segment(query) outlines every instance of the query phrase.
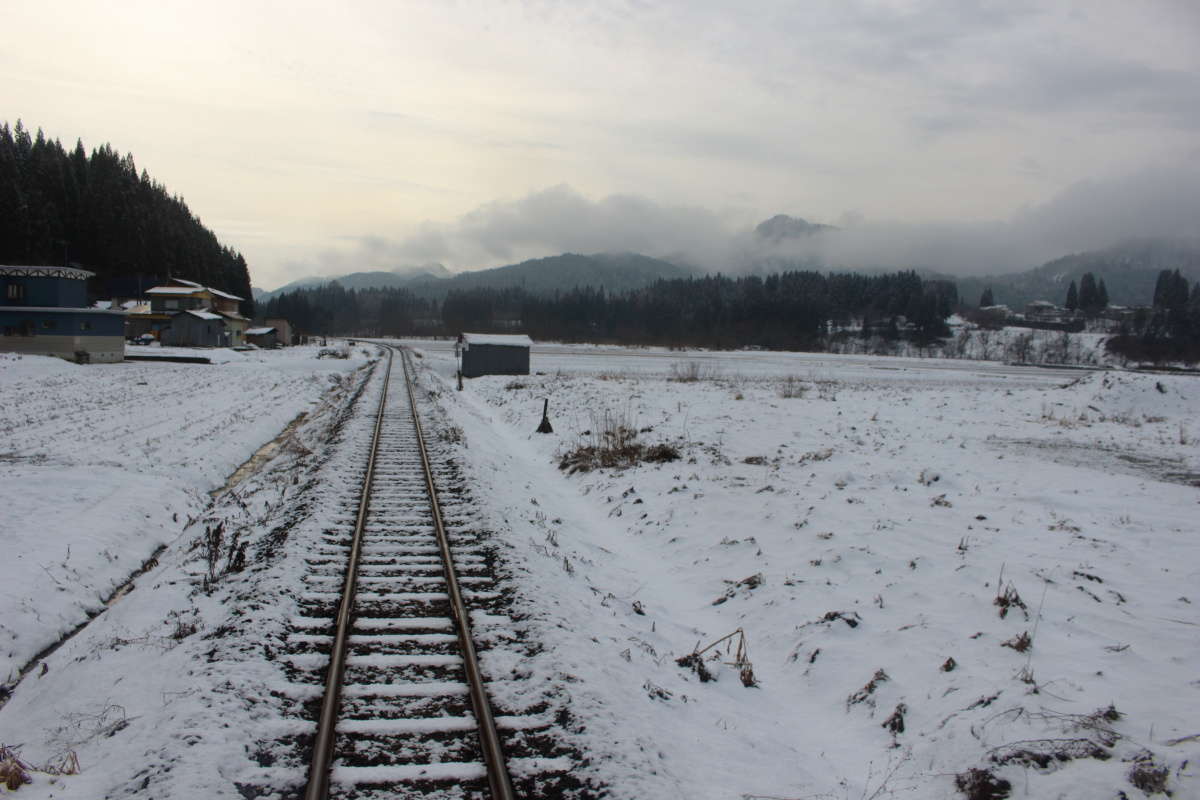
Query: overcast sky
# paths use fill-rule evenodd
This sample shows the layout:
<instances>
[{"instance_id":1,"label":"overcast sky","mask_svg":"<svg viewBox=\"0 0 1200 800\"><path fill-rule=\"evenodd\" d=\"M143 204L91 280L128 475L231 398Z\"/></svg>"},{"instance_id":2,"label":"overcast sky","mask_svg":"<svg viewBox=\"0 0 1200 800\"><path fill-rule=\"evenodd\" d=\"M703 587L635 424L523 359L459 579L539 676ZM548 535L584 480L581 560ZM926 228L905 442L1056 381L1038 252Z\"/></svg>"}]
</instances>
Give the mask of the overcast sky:
<instances>
[{"instance_id":1,"label":"overcast sky","mask_svg":"<svg viewBox=\"0 0 1200 800\"><path fill-rule=\"evenodd\" d=\"M565 251L635 250L652 254L681 254L714 267L733 257L746 229L779 212L854 228L837 257L849 261L924 260L965 270L1027 268L1025 261L1140 233L1196 234L1200 213L1200 2L1185 0L794 2L691 0L604 2L296 2L3 0L0 58L4 118L90 148L110 141L185 201L222 240L245 253L255 285L268 289L306 275L438 261L453 269L476 268Z\"/></svg>"}]
</instances>

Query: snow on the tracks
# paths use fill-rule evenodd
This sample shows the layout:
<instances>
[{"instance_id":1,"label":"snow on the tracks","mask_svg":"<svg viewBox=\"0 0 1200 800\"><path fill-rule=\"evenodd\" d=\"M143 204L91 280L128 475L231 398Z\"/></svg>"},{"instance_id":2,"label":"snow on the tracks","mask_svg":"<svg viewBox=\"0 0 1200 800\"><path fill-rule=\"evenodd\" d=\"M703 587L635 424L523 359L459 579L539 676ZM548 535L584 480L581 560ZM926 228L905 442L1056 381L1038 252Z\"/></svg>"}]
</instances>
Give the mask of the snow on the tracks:
<instances>
[{"instance_id":1,"label":"snow on the tracks","mask_svg":"<svg viewBox=\"0 0 1200 800\"><path fill-rule=\"evenodd\" d=\"M373 784L386 785L398 782L409 782L421 780L452 781L468 781L477 780L486 776L486 766L481 762L445 762L441 763L424 763L401 765L386 765L363 767L335 766L331 773L331 780L338 784Z\"/></svg>"}]
</instances>

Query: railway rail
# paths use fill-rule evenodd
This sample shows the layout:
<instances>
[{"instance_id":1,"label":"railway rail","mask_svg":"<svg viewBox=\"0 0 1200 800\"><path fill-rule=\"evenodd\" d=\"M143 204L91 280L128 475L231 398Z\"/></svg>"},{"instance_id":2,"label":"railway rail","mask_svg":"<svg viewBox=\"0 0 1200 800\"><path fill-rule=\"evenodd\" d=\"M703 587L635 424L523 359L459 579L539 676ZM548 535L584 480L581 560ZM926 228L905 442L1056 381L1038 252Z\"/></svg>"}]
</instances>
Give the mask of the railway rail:
<instances>
[{"instance_id":1,"label":"railway rail","mask_svg":"<svg viewBox=\"0 0 1200 800\"><path fill-rule=\"evenodd\" d=\"M504 594L495 574L495 555L484 532L477 529L453 465L432 460L421 422L409 354L389 347L383 365L379 398L351 530L347 524L329 528L306 558L309 566L288 640L289 681L318 721L315 736L295 735L275 749L293 749L298 758L311 753L307 783L281 794L269 787L246 796L362 799L422 797L509 800L513 798L588 797L595 795L570 775L580 755L559 742L546 706L495 709L489 690L521 678L516 674L485 683L477 652L499 647L521 654Z\"/></svg>"}]
</instances>

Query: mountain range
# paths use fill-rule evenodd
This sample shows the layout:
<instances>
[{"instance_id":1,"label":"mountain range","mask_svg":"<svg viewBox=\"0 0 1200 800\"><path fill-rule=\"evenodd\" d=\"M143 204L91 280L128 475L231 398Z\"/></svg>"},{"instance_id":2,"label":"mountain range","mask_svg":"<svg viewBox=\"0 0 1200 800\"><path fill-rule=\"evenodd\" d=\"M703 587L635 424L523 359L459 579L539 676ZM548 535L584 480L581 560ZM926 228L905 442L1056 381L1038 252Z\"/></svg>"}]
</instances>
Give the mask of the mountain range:
<instances>
[{"instance_id":1,"label":"mountain range","mask_svg":"<svg viewBox=\"0 0 1200 800\"><path fill-rule=\"evenodd\" d=\"M262 302L286 292L323 285L335 279L347 289L404 287L423 297L440 298L454 290L519 288L532 293L546 293L586 286L617 292L639 288L661 279L685 278L702 272L690 265L631 253L598 253L589 255L566 253L489 269L452 274L440 264L404 267L389 271L356 272L344 276L300 279L270 292L254 290L255 301ZM955 281L961 302L975 305L985 289L991 288L996 302L1018 309L1033 300L1048 300L1062 305L1071 281L1078 283L1088 271L1104 282L1111 302L1117 305L1149 305L1160 270L1178 270L1191 284L1200 280L1200 240L1139 239L1122 242L1103 249L1066 255L1027 271L979 277L965 277L918 270L926 277ZM766 244L820 235L837 236L839 228L778 214L755 227L753 236ZM762 275L790 270L826 271L827 267L812 258L802 261L765 255L743 269L748 273Z\"/></svg>"},{"instance_id":2,"label":"mountain range","mask_svg":"<svg viewBox=\"0 0 1200 800\"><path fill-rule=\"evenodd\" d=\"M1111 304L1129 306L1151 304L1159 271L1178 269L1191 285L1200 280L1200 240L1133 239L1099 250L1067 255L1025 272L979 277L942 276L956 281L960 299L968 305L976 304L986 288L992 289L995 302L1017 309L1034 300L1048 300L1063 305L1072 280L1078 286L1084 274L1090 272L1099 280L1104 280Z\"/></svg>"},{"instance_id":3,"label":"mountain range","mask_svg":"<svg viewBox=\"0 0 1200 800\"><path fill-rule=\"evenodd\" d=\"M613 292L639 288L660 279L681 278L693 274L690 270L665 261L633 253L600 253L588 255L566 253L560 255L530 260L502 267L452 274L439 264L385 271L360 272L334 278L311 278L295 281L270 292L256 291L254 297L259 304L286 292L320 286L336 280L347 289L404 287L421 296L440 297L453 290L519 288L536 293L568 290L577 286L589 286Z\"/></svg>"},{"instance_id":4,"label":"mountain range","mask_svg":"<svg viewBox=\"0 0 1200 800\"><path fill-rule=\"evenodd\" d=\"M252 289L255 303L265 302L273 297L300 289L320 287L336 280L346 289L385 288L406 286L417 280L428 279L432 280L449 278L451 274L441 263L431 263L426 265L401 267L388 271L373 271L357 272L339 276L325 277L311 277L296 280L274 290Z\"/></svg>"}]
</instances>

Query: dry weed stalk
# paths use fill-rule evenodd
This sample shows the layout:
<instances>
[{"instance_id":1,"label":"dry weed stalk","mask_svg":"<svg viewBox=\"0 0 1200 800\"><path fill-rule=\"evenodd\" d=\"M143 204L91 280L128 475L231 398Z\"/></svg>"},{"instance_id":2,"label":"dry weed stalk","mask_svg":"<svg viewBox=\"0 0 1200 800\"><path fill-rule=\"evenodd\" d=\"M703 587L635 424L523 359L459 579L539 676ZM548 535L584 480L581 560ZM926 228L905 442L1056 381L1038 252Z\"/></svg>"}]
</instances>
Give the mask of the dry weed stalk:
<instances>
[{"instance_id":1,"label":"dry weed stalk","mask_svg":"<svg viewBox=\"0 0 1200 800\"><path fill-rule=\"evenodd\" d=\"M799 378L794 376L787 376L779 385L777 389L778 396L785 399L804 398L810 387Z\"/></svg>"},{"instance_id":2,"label":"dry weed stalk","mask_svg":"<svg viewBox=\"0 0 1200 800\"><path fill-rule=\"evenodd\" d=\"M1001 646L1010 648L1018 652L1024 653L1030 649L1032 645L1032 638L1027 631L1001 643Z\"/></svg>"},{"instance_id":3,"label":"dry weed stalk","mask_svg":"<svg viewBox=\"0 0 1200 800\"><path fill-rule=\"evenodd\" d=\"M576 448L564 454L560 460L559 468L571 474L607 467L616 468L630 467L642 462L660 463L678 460L681 454L675 446L665 443L646 445L638 441L638 433L649 432L650 428L638 430L629 411L620 414L605 410L601 418L593 417L592 428L582 434L583 440Z\"/></svg>"},{"instance_id":4,"label":"dry weed stalk","mask_svg":"<svg viewBox=\"0 0 1200 800\"><path fill-rule=\"evenodd\" d=\"M744 686L748 688L756 687L758 683L753 672L753 668L748 656L748 646L743 628L739 628L729 634L719 638L703 648L697 643L696 649L691 653L676 660L677 665L693 669L702 682L716 680L715 676L706 666L702 657L704 653L722 644L726 644L726 655L728 655L732 646L734 637L737 637L736 650L732 661L724 662L738 670L740 679Z\"/></svg>"},{"instance_id":5,"label":"dry weed stalk","mask_svg":"<svg viewBox=\"0 0 1200 800\"><path fill-rule=\"evenodd\" d=\"M4 785L9 791L15 791L25 784L32 782L29 772L32 768L18 757L15 749L5 746L0 746L0 784Z\"/></svg>"},{"instance_id":6,"label":"dry weed stalk","mask_svg":"<svg viewBox=\"0 0 1200 800\"><path fill-rule=\"evenodd\" d=\"M993 604L1000 608L999 615L1001 619L1005 618L1011 608L1015 607L1021 610L1026 620L1029 618L1028 609L1011 581L1005 586L1003 579L1004 564L1002 563L997 585L997 595Z\"/></svg>"},{"instance_id":7,"label":"dry weed stalk","mask_svg":"<svg viewBox=\"0 0 1200 800\"><path fill-rule=\"evenodd\" d=\"M1171 795L1168 787L1169 769L1166 765L1158 763L1152 753L1144 750L1132 758L1134 763L1126 776L1130 783L1148 796L1156 794Z\"/></svg>"},{"instance_id":8,"label":"dry weed stalk","mask_svg":"<svg viewBox=\"0 0 1200 800\"><path fill-rule=\"evenodd\" d=\"M881 683L888 681L889 677L881 667L874 674L871 680L860 689L849 696L846 703L848 712L851 706L870 701L869 705L874 708L874 701L871 697Z\"/></svg>"},{"instance_id":9,"label":"dry weed stalk","mask_svg":"<svg viewBox=\"0 0 1200 800\"><path fill-rule=\"evenodd\" d=\"M716 370L710 366L704 365L699 360L689 360L673 363L670 368L670 375L667 380L674 382L689 383L715 379L717 375Z\"/></svg>"}]
</instances>

